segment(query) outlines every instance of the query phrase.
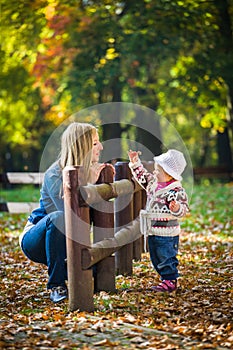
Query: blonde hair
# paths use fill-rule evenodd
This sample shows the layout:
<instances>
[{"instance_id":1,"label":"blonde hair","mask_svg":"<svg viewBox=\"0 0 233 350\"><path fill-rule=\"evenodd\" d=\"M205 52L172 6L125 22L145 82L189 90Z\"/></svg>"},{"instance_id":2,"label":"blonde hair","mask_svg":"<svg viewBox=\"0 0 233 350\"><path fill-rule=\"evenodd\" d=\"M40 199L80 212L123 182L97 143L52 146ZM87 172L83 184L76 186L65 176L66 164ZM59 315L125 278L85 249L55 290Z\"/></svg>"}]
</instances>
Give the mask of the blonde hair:
<instances>
[{"instance_id":1,"label":"blonde hair","mask_svg":"<svg viewBox=\"0 0 233 350\"><path fill-rule=\"evenodd\" d=\"M84 174L86 174L86 178L88 182L88 180L91 163L92 156L93 140L98 130L92 125L87 123L72 122L63 133L61 139L61 149L59 162L62 169L66 166L75 166L80 165L84 167Z\"/></svg>"}]
</instances>

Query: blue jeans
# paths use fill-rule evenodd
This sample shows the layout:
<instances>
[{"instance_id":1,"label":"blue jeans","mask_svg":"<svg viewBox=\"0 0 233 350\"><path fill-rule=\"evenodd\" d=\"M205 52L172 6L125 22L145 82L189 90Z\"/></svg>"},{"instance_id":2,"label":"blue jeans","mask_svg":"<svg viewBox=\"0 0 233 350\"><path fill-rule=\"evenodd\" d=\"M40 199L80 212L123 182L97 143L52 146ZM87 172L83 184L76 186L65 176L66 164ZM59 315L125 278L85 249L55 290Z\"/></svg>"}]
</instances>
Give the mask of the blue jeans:
<instances>
[{"instance_id":1,"label":"blue jeans","mask_svg":"<svg viewBox=\"0 0 233 350\"><path fill-rule=\"evenodd\" d=\"M158 236L152 235L148 237L148 242L150 257L153 265L155 269L160 275L162 280L175 280L179 275L177 267L178 265L178 260L176 256L178 252L179 242L179 236L170 237L166 236Z\"/></svg>"},{"instance_id":2,"label":"blue jeans","mask_svg":"<svg viewBox=\"0 0 233 350\"><path fill-rule=\"evenodd\" d=\"M45 264L48 268L49 279L47 284L47 288L50 289L57 286L65 286L67 278L67 270L65 261L66 257L66 241L64 225L64 211L57 211L47 215L42 219L24 235L22 242L22 249L25 255L31 260L35 262Z\"/></svg>"}]
</instances>

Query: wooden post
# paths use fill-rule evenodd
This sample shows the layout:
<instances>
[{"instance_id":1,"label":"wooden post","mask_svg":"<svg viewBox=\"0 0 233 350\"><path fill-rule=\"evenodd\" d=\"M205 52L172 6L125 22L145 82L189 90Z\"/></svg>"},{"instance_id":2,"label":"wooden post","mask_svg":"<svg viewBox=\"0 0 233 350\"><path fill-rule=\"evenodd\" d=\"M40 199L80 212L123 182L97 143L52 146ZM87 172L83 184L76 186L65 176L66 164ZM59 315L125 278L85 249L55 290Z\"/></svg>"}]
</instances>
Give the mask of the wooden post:
<instances>
[{"instance_id":1,"label":"wooden post","mask_svg":"<svg viewBox=\"0 0 233 350\"><path fill-rule=\"evenodd\" d=\"M114 202L102 199L102 200L95 204L91 210L91 216L93 224L93 242L95 243L101 241L105 239L114 237ZM101 290L115 292L115 260L114 256L110 255L97 263L94 267L94 289L96 292ZM106 183L113 183L114 179L113 168L109 165L103 169L97 182L97 184Z\"/></svg>"},{"instance_id":2,"label":"wooden post","mask_svg":"<svg viewBox=\"0 0 233 350\"><path fill-rule=\"evenodd\" d=\"M133 221L133 205L132 201L133 195L129 194L130 195L121 196L115 199L115 221L116 231L118 231L121 227L126 225ZM133 247L133 243L129 243L116 252L116 273L119 274L128 274L128 275L132 274ZM115 166L116 171L115 180L127 179L131 179L132 175L130 170L128 166L128 162L117 162Z\"/></svg>"},{"instance_id":3,"label":"wooden post","mask_svg":"<svg viewBox=\"0 0 233 350\"><path fill-rule=\"evenodd\" d=\"M93 291L92 270L82 270L82 249L90 246L90 228L89 207L79 207L79 201L78 190L79 186L84 185L83 168L78 166L76 167L66 167L63 171L64 204L65 206L65 229L66 233L67 255L68 282L69 288L69 309L72 311L79 309L81 311L88 311L90 312L94 310Z\"/></svg>"},{"instance_id":4,"label":"wooden post","mask_svg":"<svg viewBox=\"0 0 233 350\"><path fill-rule=\"evenodd\" d=\"M142 208L142 190L141 190L134 193L133 204L133 216L135 220L139 215L140 211ZM140 237L140 238L133 242L133 258L136 260L140 260L143 249L143 237Z\"/></svg>"}]
</instances>

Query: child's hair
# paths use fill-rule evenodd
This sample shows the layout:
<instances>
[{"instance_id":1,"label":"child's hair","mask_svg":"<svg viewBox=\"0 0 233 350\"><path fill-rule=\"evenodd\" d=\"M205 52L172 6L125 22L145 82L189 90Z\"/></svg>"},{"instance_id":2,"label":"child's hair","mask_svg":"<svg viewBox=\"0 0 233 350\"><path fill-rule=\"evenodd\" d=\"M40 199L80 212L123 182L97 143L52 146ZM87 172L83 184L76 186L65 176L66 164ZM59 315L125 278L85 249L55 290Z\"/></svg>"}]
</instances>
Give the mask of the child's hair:
<instances>
[{"instance_id":1,"label":"child's hair","mask_svg":"<svg viewBox=\"0 0 233 350\"><path fill-rule=\"evenodd\" d=\"M63 133L61 139L61 150L60 154L59 163L62 170L66 166L75 166L80 165L84 167L84 173L87 174L87 179L88 177L91 164L93 143L93 139L97 132L97 130L92 124L84 123L72 122Z\"/></svg>"}]
</instances>

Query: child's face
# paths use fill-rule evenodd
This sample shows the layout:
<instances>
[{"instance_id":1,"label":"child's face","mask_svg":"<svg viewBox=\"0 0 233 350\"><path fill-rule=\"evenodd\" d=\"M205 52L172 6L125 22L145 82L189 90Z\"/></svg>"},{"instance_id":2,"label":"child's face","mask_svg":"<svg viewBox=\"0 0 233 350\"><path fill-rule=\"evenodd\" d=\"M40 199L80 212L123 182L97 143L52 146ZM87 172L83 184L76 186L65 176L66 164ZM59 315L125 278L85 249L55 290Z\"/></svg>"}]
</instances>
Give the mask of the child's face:
<instances>
[{"instance_id":1,"label":"child's face","mask_svg":"<svg viewBox=\"0 0 233 350\"><path fill-rule=\"evenodd\" d=\"M153 173L157 176L157 181L160 182L166 182L172 179L172 177L163 170L163 168L156 163L155 164L154 169L155 167L155 169Z\"/></svg>"}]
</instances>

